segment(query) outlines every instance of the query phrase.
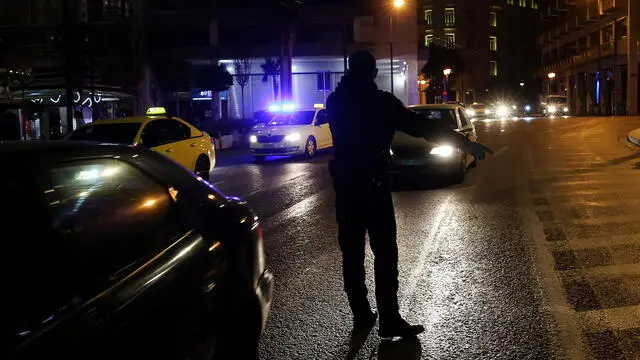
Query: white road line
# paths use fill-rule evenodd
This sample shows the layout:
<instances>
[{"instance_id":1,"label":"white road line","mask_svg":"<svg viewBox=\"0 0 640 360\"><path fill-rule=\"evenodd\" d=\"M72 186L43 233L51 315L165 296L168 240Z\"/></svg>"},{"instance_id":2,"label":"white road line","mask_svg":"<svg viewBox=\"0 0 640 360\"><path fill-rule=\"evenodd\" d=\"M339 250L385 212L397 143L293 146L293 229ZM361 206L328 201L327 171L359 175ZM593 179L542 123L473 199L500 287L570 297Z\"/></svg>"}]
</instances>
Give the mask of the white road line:
<instances>
[{"instance_id":1,"label":"white road line","mask_svg":"<svg viewBox=\"0 0 640 360\"><path fill-rule=\"evenodd\" d=\"M640 244L640 236L634 234L632 235L606 236L599 237L579 238L573 238L569 237L566 242L558 243L554 243L550 244L554 250L575 250L617 246L622 245L627 245Z\"/></svg>"},{"instance_id":2,"label":"white road line","mask_svg":"<svg viewBox=\"0 0 640 360\"><path fill-rule=\"evenodd\" d=\"M332 189L326 189L312 195L280 212L263 220L263 226L265 230L273 229L293 217L300 217L314 210L313 204L329 197L331 193Z\"/></svg>"},{"instance_id":3,"label":"white road line","mask_svg":"<svg viewBox=\"0 0 640 360\"><path fill-rule=\"evenodd\" d=\"M640 275L640 263L633 263L631 264L625 264L589 267L570 270L558 271L561 276L564 277L569 278L586 275L592 280L606 279L612 277L623 277Z\"/></svg>"},{"instance_id":4,"label":"white road line","mask_svg":"<svg viewBox=\"0 0 640 360\"><path fill-rule=\"evenodd\" d=\"M532 210L532 203L531 194L527 190L525 179L520 178L517 195L519 205L518 210L519 215L532 238L532 257L537 269L537 278L546 295L545 300L548 304L549 310L555 320L555 325L559 331L559 337L568 359L588 359L592 358L583 339L582 334L573 310L564 295L563 286L555 270L555 263L550 251L549 243L546 239L542 224Z\"/></svg>"},{"instance_id":5,"label":"white road line","mask_svg":"<svg viewBox=\"0 0 640 360\"><path fill-rule=\"evenodd\" d=\"M615 330L622 330L636 328L640 325L640 305L636 305L634 306L629 306L606 309L578 312L577 315L578 321L584 333L597 333Z\"/></svg>"},{"instance_id":6,"label":"white road line","mask_svg":"<svg viewBox=\"0 0 640 360\"><path fill-rule=\"evenodd\" d=\"M499 151L494 152L493 156L498 156L500 155L509 148L508 146L504 146L502 147L498 150Z\"/></svg>"},{"instance_id":7,"label":"white road line","mask_svg":"<svg viewBox=\"0 0 640 360\"><path fill-rule=\"evenodd\" d=\"M454 195L450 195L442 202L434 217L435 219L434 224L429 231L428 235L423 239L422 244L419 250L418 260L416 264L413 268L405 287L399 300L406 303L410 302L417 287L418 282L424 273L428 261L431 253L437 250L434 245L436 242L436 237L445 218L450 215L449 207L451 199ZM403 304L407 306L408 304Z\"/></svg>"}]
</instances>

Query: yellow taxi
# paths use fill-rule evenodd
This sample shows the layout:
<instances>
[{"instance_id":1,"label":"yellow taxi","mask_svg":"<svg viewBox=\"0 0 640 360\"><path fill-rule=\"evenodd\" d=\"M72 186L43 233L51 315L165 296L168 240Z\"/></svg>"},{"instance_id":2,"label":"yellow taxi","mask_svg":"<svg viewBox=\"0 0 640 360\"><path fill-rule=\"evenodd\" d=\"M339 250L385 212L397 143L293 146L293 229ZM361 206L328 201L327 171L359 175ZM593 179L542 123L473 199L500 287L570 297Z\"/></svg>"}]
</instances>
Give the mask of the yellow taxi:
<instances>
[{"instance_id":1,"label":"yellow taxi","mask_svg":"<svg viewBox=\"0 0 640 360\"><path fill-rule=\"evenodd\" d=\"M130 144L136 146L143 146L165 155L204 179L208 180L216 161L215 148L212 138L205 132L201 131L183 120L175 117L168 116L165 109L161 107L148 108L145 116L130 117L108 120L99 120L81 127L70 134L66 139L78 141L89 141L105 143Z\"/></svg>"}]
</instances>

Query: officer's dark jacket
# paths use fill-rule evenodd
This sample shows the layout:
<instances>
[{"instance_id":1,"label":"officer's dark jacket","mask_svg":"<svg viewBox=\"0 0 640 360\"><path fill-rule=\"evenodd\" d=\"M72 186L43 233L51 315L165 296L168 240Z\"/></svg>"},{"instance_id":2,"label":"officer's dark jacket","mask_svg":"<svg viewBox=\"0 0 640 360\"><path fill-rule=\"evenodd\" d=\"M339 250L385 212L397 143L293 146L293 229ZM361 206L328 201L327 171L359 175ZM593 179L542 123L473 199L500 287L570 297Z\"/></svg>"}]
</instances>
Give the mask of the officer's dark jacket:
<instances>
[{"instance_id":1,"label":"officer's dark jacket","mask_svg":"<svg viewBox=\"0 0 640 360\"><path fill-rule=\"evenodd\" d=\"M327 113L333 140L334 158L330 164L330 170L336 181L347 182L354 185L368 182L372 179L384 179L387 175L390 145L395 131L399 130L413 136L431 139L439 139L461 143L465 141L464 136L437 122L430 121L408 109L394 95L378 89L373 79L362 79L347 75L342 78L335 91L327 99Z\"/></svg>"}]
</instances>

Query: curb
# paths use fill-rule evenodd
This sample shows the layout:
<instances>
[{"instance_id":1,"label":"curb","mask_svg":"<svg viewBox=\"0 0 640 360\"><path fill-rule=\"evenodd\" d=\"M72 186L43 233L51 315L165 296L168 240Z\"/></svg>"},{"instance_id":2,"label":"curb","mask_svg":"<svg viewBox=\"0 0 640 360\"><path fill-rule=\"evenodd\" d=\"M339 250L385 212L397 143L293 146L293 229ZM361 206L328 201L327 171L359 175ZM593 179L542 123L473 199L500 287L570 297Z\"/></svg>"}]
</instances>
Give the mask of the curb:
<instances>
[{"instance_id":1,"label":"curb","mask_svg":"<svg viewBox=\"0 0 640 360\"><path fill-rule=\"evenodd\" d=\"M637 146L640 146L640 129L635 129L628 133L628 138L627 136L628 141Z\"/></svg>"}]
</instances>

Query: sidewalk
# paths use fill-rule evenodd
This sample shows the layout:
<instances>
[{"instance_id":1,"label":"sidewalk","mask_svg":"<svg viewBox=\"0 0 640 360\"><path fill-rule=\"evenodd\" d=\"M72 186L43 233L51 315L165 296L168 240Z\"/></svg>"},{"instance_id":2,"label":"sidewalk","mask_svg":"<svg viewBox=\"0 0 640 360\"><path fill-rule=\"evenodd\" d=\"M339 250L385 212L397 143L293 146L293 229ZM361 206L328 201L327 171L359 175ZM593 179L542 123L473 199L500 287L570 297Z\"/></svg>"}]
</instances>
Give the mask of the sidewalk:
<instances>
[{"instance_id":1,"label":"sidewalk","mask_svg":"<svg viewBox=\"0 0 640 360\"><path fill-rule=\"evenodd\" d=\"M632 143L638 146L640 146L640 128L630 131L628 134L628 140Z\"/></svg>"}]
</instances>

